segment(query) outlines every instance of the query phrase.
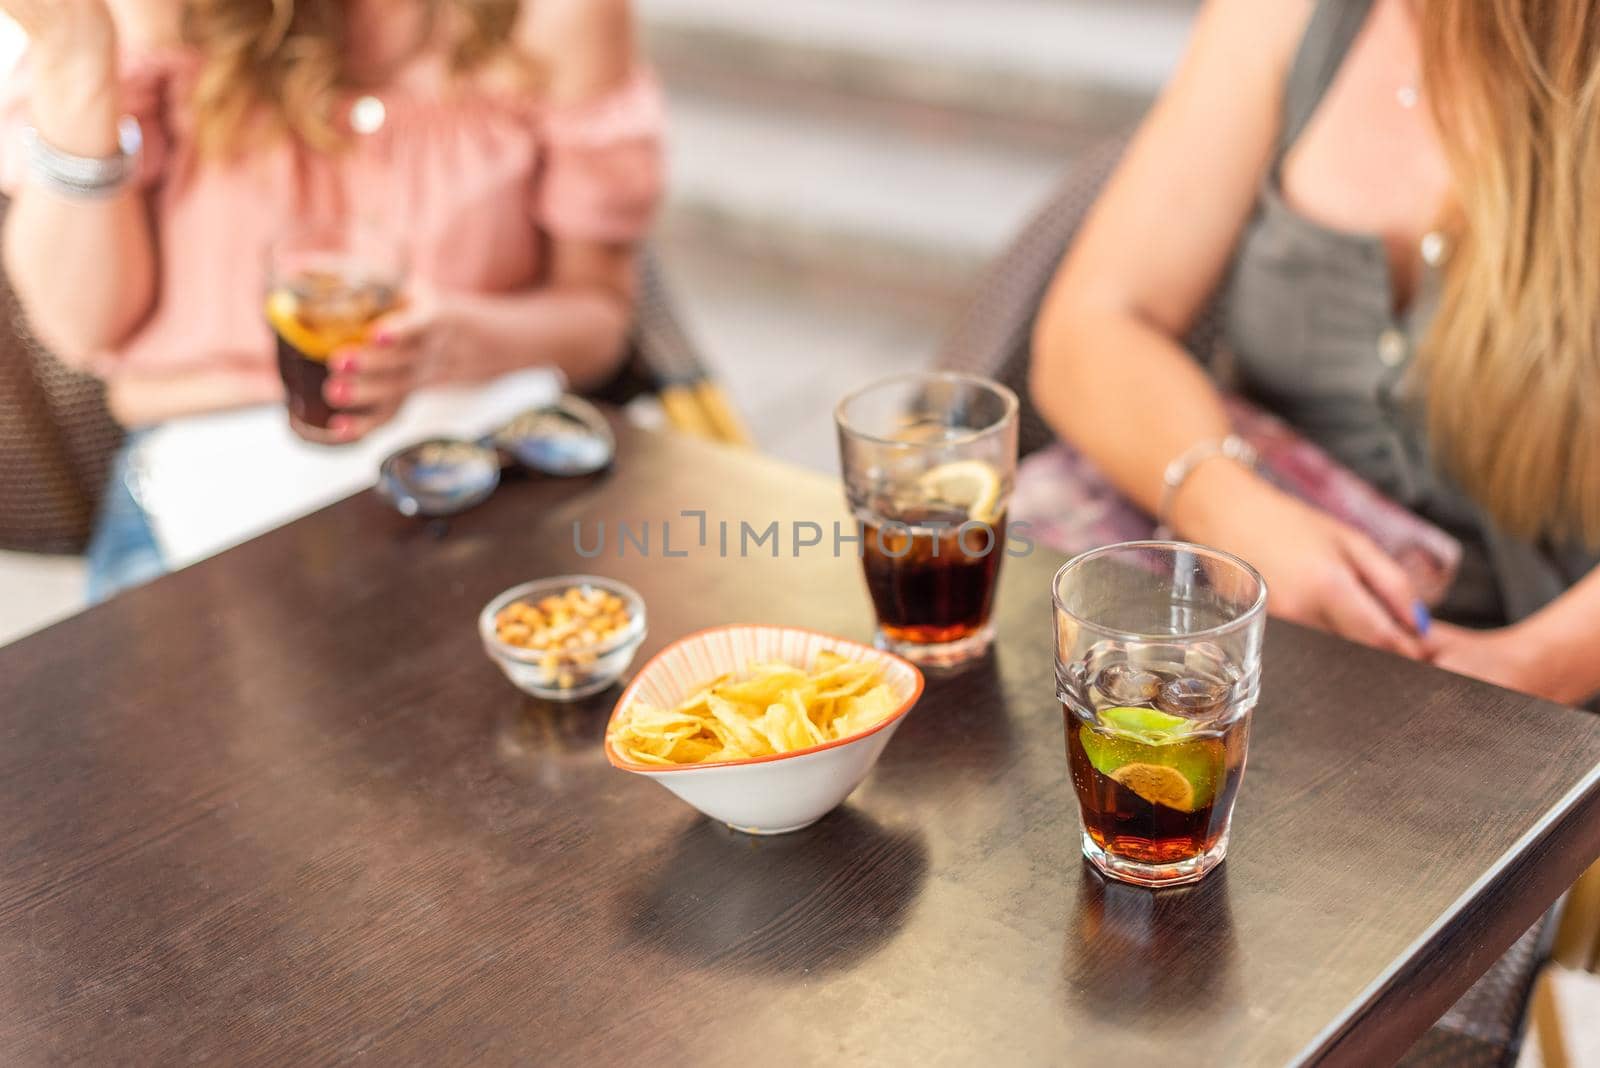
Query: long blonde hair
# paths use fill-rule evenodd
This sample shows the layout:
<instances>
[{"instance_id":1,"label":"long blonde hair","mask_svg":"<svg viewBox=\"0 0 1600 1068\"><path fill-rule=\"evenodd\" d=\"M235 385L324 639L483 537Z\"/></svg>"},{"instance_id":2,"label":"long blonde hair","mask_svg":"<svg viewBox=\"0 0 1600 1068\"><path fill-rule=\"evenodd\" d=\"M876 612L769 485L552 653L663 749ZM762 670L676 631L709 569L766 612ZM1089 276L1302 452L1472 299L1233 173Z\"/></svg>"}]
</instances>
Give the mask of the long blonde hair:
<instances>
[{"instance_id":1,"label":"long blonde hair","mask_svg":"<svg viewBox=\"0 0 1600 1068\"><path fill-rule=\"evenodd\" d=\"M348 47L346 0L183 0L183 36L204 58L191 103L197 118L197 139L204 153L228 154L256 133L287 133L321 150L336 150L344 135L334 115L334 100L346 84L345 58ZM520 0L423 0L428 28L441 28L452 73L470 73L500 55L509 45L520 7ZM270 129L258 130L263 121Z\"/></svg>"},{"instance_id":2,"label":"long blonde hair","mask_svg":"<svg viewBox=\"0 0 1600 1068\"><path fill-rule=\"evenodd\" d=\"M1469 494L1509 533L1600 543L1600 19L1591 0L1425 0L1422 29L1423 77L1453 176L1456 201L1455 246L1445 272L1440 308L1417 362L1434 449Z\"/></svg>"}]
</instances>

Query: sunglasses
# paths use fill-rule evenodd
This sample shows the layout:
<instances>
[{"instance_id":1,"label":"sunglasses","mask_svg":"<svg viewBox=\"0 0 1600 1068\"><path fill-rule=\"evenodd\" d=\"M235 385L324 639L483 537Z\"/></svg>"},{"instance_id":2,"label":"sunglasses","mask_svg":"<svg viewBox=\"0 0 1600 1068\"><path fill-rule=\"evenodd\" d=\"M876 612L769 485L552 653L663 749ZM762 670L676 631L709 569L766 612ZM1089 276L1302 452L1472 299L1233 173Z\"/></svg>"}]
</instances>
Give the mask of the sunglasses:
<instances>
[{"instance_id":1,"label":"sunglasses","mask_svg":"<svg viewBox=\"0 0 1600 1068\"><path fill-rule=\"evenodd\" d=\"M551 404L527 410L480 439L435 437L412 444L386 457L380 468L377 490L400 514L410 517L445 517L463 512L492 497L508 470L559 478L576 478L596 473L611 465L616 453L616 437L599 409L576 396L564 395Z\"/></svg>"}]
</instances>

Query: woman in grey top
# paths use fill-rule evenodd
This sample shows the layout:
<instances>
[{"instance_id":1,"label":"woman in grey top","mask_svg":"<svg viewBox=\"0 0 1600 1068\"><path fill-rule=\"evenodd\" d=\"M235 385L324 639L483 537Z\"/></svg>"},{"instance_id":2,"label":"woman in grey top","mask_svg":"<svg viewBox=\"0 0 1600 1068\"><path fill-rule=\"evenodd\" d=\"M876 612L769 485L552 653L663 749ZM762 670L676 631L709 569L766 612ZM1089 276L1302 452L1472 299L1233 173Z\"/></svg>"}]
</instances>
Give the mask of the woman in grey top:
<instances>
[{"instance_id":1,"label":"woman in grey top","mask_svg":"<svg viewBox=\"0 0 1600 1068\"><path fill-rule=\"evenodd\" d=\"M1043 415L1133 499L1188 538L1239 552L1265 572L1276 614L1522 690L1576 703L1600 691L1600 575L1593 567L1600 542L1600 19L1589 0L1207 0L1185 62L1145 122L1059 273L1036 327L1032 392ZM1275 489L1222 446L1230 429L1215 385L1177 343L1205 299L1227 282L1226 331L1242 389L1387 494L1460 538L1464 565L1431 628L1400 568L1364 536Z\"/></svg>"}]
</instances>

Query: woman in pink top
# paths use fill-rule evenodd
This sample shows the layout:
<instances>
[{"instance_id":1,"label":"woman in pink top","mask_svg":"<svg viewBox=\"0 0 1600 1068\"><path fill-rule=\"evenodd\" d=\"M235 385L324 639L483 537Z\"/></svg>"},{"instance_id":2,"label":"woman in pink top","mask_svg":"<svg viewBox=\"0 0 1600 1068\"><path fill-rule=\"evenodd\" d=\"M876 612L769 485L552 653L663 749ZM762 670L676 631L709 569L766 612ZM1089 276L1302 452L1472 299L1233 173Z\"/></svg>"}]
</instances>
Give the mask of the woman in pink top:
<instances>
[{"instance_id":1,"label":"woman in pink top","mask_svg":"<svg viewBox=\"0 0 1600 1068\"><path fill-rule=\"evenodd\" d=\"M405 308L381 322L368 345L335 353L326 390L338 438L355 441L393 417L409 393L424 385L483 380L531 363L557 368L577 387L600 384L618 368L631 315L634 246L649 223L661 189L659 93L635 54L627 0L35 0L0 0L30 38L23 68L7 87L0 184L13 199L3 235L7 270L37 332L57 354L106 378L112 410L129 427L283 399L261 306L264 249L299 221L376 210L404 221L411 275ZM133 150L125 115L136 120L143 147Z\"/></svg>"}]
</instances>

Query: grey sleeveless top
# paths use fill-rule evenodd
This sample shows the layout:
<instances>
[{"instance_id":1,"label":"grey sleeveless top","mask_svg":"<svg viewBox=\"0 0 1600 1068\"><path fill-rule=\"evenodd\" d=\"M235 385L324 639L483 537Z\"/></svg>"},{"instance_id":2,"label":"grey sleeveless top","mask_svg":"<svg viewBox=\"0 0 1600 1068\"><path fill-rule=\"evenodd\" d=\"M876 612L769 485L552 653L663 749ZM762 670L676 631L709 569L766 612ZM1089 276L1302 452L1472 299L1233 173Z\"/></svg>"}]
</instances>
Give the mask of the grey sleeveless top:
<instances>
[{"instance_id":1,"label":"grey sleeveless top","mask_svg":"<svg viewBox=\"0 0 1600 1068\"><path fill-rule=\"evenodd\" d=\"M1406 372L1438 301L1438 266L1427 262L1411 308L1395 314L1387 252L1379 235L1338 231L1319 224L1292 210L1281 195L1281 160L1306 126L1365 21L1373 0L1319 0L1286 82L1283 127L1253 215L1237 247L1224 307L1225 337L1237 389L1279 415L1382 492L1451 533L1463 543L1462 569L1438 615L1459 622L1493 627L1528 616L1580 578L1597 562L1596 554L1572 548L1514 541L1500 534L1479 508L1432 462L1420 415L1421 400ZM1436 238L1431 251L1448 255Z\"/></svg>"}]
</instances>

